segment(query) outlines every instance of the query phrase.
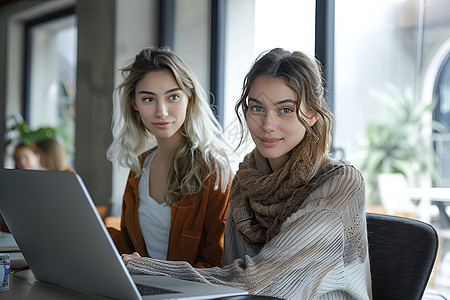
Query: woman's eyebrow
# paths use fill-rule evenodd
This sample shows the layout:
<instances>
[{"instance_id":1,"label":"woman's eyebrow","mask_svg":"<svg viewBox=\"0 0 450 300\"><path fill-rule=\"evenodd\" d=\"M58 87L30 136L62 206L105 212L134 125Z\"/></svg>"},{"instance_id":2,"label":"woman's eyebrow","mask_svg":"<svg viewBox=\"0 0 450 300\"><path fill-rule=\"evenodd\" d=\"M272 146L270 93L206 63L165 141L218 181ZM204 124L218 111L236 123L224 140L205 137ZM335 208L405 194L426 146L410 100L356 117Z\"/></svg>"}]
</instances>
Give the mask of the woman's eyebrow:
<instances>
[{"instance_id":1,"label":"woman's eyebrow","mask_svg":"<svg viewBox=\"0 0 450 300\"><path fill-rule=\"evenodd\" d=\"M251 101L261 104L262 104L262 102L252 97L249 97L248 101L250 102Z\"/></svg>"},{"instance_id":2,"label":"woman's eyebrow","mask_svg":"<svg viewBox=\"0 0 450 300\"><path fill-rule=\"evenodd\" d=\"M156 95L154 92L143 90L142 90L137 93L139 94L145 94Z\"/></svg>"},{"instance_id":3,"label":"woman's eyebrow","mask_svg":"<svg viewBox=\"0 0 450 300\"><path fill-rule=\"evenodd\" d=\"M297 104L297 101L290 99L285 99L274 103L274 106L290 103L295 104ZM262 104L262 102L257 99L253 98L254 97L249 97L249 102L251 101L255 102L259 104Z\"/></svg>"},{"instance_id":4,"label":"woman's eyebrow","mask_svg":"<svg viewBox=\"0 0 450 300\"><path fill-rule=\"evenodd\" d=\"M145 94L156 95L156 93L150 91L144 90L142 90L137 93L139 94ZM170 89L165 92L164 94L168 94L173 92L181 90L179 87L175 87L175 88Z\"/></svg>"},{"instance_id":5,"label":"woman's eyebrow","mask_svg":"<svg viewBox=\"0 0 450 300\"><path fill-rule=\"evenodd\" d=\"M165 94L168 94L176 91L180 91L182 89L178 87L176 87L171 89L170 89L165 92Z\"/></svg>"},{"instance_id":6,"label":"woman's eyebrow","mask_svg":"<svg viewBox=\"0 0 450 300\"><path fill-rule=\"evenodd\" d=\"M290 99L283 99L285 100L281 100L273 104L277 105L289 103L297 104L297 101Z\"/></svg>"}]
</instances>

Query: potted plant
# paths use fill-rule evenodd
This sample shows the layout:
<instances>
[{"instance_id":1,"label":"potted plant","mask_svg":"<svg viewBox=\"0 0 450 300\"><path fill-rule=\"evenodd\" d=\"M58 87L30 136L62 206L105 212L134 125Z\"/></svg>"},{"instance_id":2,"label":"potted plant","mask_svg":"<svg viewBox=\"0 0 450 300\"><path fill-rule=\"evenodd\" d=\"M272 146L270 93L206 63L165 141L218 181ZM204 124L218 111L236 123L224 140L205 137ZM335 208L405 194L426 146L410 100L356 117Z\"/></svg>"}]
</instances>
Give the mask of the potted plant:
<instances>
[{"instance_id":1,"label":"potted plant","mask_svg":"<svg viewBox=\"0 0 450 300\"><path fill-rule=\"evenodd\" d=\"M5 148L14 141L28 145L37 143L36 142L45 138L55 138L58 134L58 130L54 128L50 127L41 127L33 131L24 119L20 115L16 114L9 117L13 122L7 130Z\"/></svg>"},{"instance_id":2,"label":"potted plant","mask_svg":"<svg viewBox=\"0 0 450 300\"><path fill-rule=\"evenodd\" d=\"M431 127L425 125L423 119L426 114L431 114L437 102L426 103L415 101L411 87L406 89L402 92L392 84L387 84L386 89L370 92L373 99L381 103L387 111L378 115L376 119L369 121L366 126L366 134L363 163L361 169L366 180L368 195L368 203L373 204L379 203L378 194L376 185L377 177L380 173L403 173L410 185L418 186L423 178L437 179L436 162L436 154L431 139L431 129L442 131L443 125L433 121Z\"/></svg>"}]
</instances>

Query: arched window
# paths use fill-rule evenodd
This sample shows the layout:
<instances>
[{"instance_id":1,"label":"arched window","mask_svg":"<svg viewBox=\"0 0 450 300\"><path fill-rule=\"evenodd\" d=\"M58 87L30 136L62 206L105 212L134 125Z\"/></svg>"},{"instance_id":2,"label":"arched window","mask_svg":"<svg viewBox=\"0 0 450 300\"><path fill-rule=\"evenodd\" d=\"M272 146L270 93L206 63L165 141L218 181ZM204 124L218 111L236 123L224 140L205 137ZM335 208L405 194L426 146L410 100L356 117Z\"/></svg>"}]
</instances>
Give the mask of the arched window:
<instances>
[{"instance_id":1,"label":"arched window","mask_svg":"<svg viewBox=\"0 0 450 300\"><path fill-rule=\"evenodd\" d=\"M433 120L437 121L445 126L448 131L450 132L450 53L449 53L440 67L435 83L433 93L434 99L437 99L437 104L433 114ZM448 167L450 164L450 158L447 153L450 153L450 133L440 133L435 131L433 138L437 155L437 167L441 181L434 184L441 187L450 187L450 170Z\"/></svg>"},{"instance_id":2,"label":"arched window","mask_svg":"<svg viewBox=\"0 0 450 300\"><path fill-rule=\"evenodd\" d=\"M433 115L433 119L445 125L450 132L450 53L446 58L439 71L435 85L434 91L434 95L438 101L438 102Z\"/></svg>"}]
</instances>

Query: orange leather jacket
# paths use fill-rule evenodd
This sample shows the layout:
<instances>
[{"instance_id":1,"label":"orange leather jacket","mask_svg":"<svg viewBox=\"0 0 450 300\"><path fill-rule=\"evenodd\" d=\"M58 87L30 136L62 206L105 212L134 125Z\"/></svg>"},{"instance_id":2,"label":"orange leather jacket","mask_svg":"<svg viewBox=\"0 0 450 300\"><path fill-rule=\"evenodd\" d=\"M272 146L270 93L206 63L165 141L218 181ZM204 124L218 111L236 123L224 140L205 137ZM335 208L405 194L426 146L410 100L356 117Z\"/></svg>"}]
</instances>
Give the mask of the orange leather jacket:
<instances>
[{"instance_id":1,"label":"orange leather jacket","mask_svg":"<svg viewBox=\"0 0 450 300\"><path fill-rule=\"evenodd\" d=\"M171 207L171 224L168 243L167 260L187 261L195 267L206 267L221 266L224 241L224 231L229 202L229 197L232 174L230 174L230 181L224 194L220 189L214 189L215 180L211 177L206 180L205 186L200 193L174 202ZM123 199L120 230L107 228L120 254L137 252L142 256L148 256L138 219L139 196L138 189L139 177L135 178L135 173L130 171ZM144 153L139 157L142 165L146 156L151 153L153 149Z\"/></svg>"}]
</instances>

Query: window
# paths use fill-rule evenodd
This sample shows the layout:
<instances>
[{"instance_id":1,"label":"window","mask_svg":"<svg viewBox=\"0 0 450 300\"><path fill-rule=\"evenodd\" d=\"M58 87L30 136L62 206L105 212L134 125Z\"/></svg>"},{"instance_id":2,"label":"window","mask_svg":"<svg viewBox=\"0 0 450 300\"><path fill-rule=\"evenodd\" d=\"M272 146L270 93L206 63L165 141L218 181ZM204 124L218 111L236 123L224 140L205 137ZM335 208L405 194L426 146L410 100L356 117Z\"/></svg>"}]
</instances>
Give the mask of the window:
<instances>
[{"instance_id":1,"label":"window","mask_svg":"<svg viewBox=\"0 0 450 300\"><path fill-rule=\"evenodd\" d=\"M450 1L402 0L389 0L371 1L349 0L335 2L335 93L334 98L336 123L334 140L335 146L345 148L346 158L362 170L365 178L368 209L372 209L371 205L381 203L377 197L376 175L380 173L386 173L408 169L407 175L416 174L415 179L408 182L408 187L432 187L431 168L427 166L428 172L418 168L418 161L424 162L424 158L433 157L432 147L424 148L423 145L432 146L432 135L438 159L438 171L441 183L436 182L434 186L449 187L449 140L448 135L433 134L432 127L433 118L449 126L450 108L450 62L450 20L448 16ZM397 99L410 101L418 111L432 102L434 97L439 100L434 113L429 110L421 114L421 118L415 118L416 122L405 122L406 111L402 105L390 106ZM442 259L434 283L439 291L448 291L450 277L441 270L449 270L450 255L448 245L443 244L442 249ZM435 220L430 217L438 215L437 207L430 205L430 198L424 197L417 204L415 213L419 219L430 222ZM374 122L378 126L371 130L367 130L367 125ZM375 147L369 147L369 141L374 141ZM364 166L374 172L364 172ZM375 164L384 168L374 168Z\"/></svg>"},{"instance_id":2,"label":"window","mask_svg":"<svg viewBox=\"0 0 450 300\"><path fill-rule=\"evenodd\" d=\"M439 122L445 127L447 131L450 131L450 48L449 52L438 73L434 90L435 99L437 99L437 105L433 114L433 119ZM434 132L433 135L434 144L437 155L437 169L439 176L439 181L434 184L440 187L450 187L450 169L446 166L450 166L450 158L448 154L450 153L450 133L446 132Z\"/></svg>"},{"instance_id":3,"label":"window","mask_svg":"<svg viewBox=\"0 0 450 300\"><path fill-rule=\"evenodd\" d=\"M42 127L52 127L58 131L60 140L72 158L74 153L76 81L77 51L77 33L76 18L72 10L61 13L30 22L26 25L27 60L26 64L27 68L26 85L25 119L33 130Z\"/></svg>"}]
</instances>

